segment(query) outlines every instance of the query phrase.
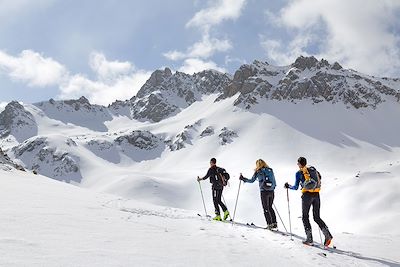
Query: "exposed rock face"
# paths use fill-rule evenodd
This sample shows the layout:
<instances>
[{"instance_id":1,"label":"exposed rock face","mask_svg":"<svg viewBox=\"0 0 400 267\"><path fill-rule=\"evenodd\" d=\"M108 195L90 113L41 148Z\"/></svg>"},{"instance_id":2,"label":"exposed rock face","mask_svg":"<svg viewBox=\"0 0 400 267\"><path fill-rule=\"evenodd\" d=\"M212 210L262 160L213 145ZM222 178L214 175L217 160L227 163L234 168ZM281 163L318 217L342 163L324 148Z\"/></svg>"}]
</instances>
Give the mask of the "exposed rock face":
<instances>
[{"instance_id":1,"label":"exposed rock face","mask_svg":"<svg viewBox=\"0 0 400 267\"><path fill-rule=\"evenodd\" d=\"M11 160L9 156L0 148L0 170L9 171L10 171L14 169L25 171L25 169L19 164L18 164Z\"/></svg>"},{"instance_id":2,"label":"exposed rock face","mask_svg":"<svg viewBox=\"0 0 400 267\"><path fill-rule=\"evenodd\" d=\"M146 83L142 87L134 98L131 99L131 112L132 118L139 120L148 120L156 122L160 121L177 113L181 110L189 106L200 99L204 95L215 93L221 93L231 80L229 76L216 71L205 71L191 75L179 72L172 74L171 70L167 68L163 70L158 70L154 72Z\"/></svg>"},{"instance_id":3,"label":"exposed rock face","mask_svg":"<svg viewBox=\"0 0 400 267\"><path fill-rule=\"evenodd\" d=\"M0 138L3 138L12 135L20 142L21 142L37 134L37 125L35 120L32 114L28 111L19 103L15 101L11 101L0 114Z\"/></svg>"},{"instance_id":4,"label":"exposed rock face","mask_svg":"<svg viewBox=\"0 0 400 267\"><path fill-rule=\"evenodd\" d=\"M314 104L322 102L343 103L350 108L375 108L380 104L390 99L400 102L400 84L396 79L376 78L360 74L354 71L349 70L345 70L336 62L331 66L328 61L323 59L319 61L314 57L304 57L300 56L292 65L285 67L278 67L272 66L265 62L255 61L251 64L242 65L236 73L233 80L225 89L224 94L219 97L218 100L240 93L234 104L248 109L257 104L264 99L280 101L287 101L295 103L305 100L311 100Z\"/></svg>"},{"instance_id":5,"label":"exposed rock face","mask_svg":"<svg viewBox=\"0 0 400 267\"><path fill-rule=\"evenodd\" d=\"M220 142L221 145L225 145L233 142L233 139L238 137L238 134L232 130L231 130L226 127L225 127L221 129L221 133L219 134Z\"/></svg>"},{"instance_id":6,"label":"exposed rock face","mask_svg":"<svg viewBox=\"0 0 400 267\"><path fill-rule=\"evenodd\" d=\"M79 158L76 157L67 152L60 149L50 144L50 143L46 137L34 137L27 140L12 149L13 156L18 159L24 162L26 168L33 170L43 175L62 181L71 182L71 181L79 183L82 179L79 166ZM76 146L76 143L71 139L67 138L65 142L67 146Z\"/></svg>"},{"instance_id":7,"label":"exposed rock face","mask_svg":"<svg viewBox=\"0 0 400 267\"><path fill-rule=\"evenodd\" d=\"M198 121L193 124L185 126L183 131L177 134L173 140L169 140L165 141L169 144L170 151L176 151L186 147L186 145L193 145L192 141L195 137L195 135L197 132L197 128L201 125L201 121Z\"/></svg>"},{"instance_id":8,"label":"exposed rock face","mask_svg":"<svg viewBox=\"0 0 400 267\"><path fill-rule=\"evenodd\" d=\"M119 145L129 144L139 149L145 150L149 150L154 149L160 145L160 143L162 143L160 138L147 131L143 131L137 130L138 131L133 131L127 135L123 135L115 139L115 142Z\"/></svg>"},{"instance_id":9,"label":"exposed rock face","mask_svg":"<svg viewBox=\"0 0 400 267\"><path fill-rule=\"evenodd\" d=\"M204 129L200 135L201 138L208 136L210 136L214 134L214 128L210 126L209 126L205 129Z\"/></svg>"}]
</instances>

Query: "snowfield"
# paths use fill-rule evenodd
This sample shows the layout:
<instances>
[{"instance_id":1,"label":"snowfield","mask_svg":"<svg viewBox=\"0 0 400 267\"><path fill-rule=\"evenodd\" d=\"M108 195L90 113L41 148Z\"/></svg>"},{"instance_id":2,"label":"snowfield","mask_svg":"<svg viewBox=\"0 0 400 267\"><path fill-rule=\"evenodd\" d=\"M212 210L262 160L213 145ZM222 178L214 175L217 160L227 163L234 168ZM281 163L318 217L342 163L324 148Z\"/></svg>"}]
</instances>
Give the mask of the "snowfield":
<instances>
[{"instance_id":1,"label":"snowfield","mask_svg":"<svg viewBox=\"0 0 400 267\"><path fill-rule=\"evenodd\" d=\"M377 236L335 232L335 239L340 240L337 250L328 251L315 247L305 247L300 240L301 231L296 231L292 242L289 237L261 229L227 223L210 221L197 215L197 211L193 211L152 205L110 195L98 193L43 177L15 170L10 172L0 170L0 208L2 212L0 227L0 266L190 266L315 266L399 266L400 258L395 248L399 248L399 239L397 235L381 235Z\"/></svg>"}]
</instances>

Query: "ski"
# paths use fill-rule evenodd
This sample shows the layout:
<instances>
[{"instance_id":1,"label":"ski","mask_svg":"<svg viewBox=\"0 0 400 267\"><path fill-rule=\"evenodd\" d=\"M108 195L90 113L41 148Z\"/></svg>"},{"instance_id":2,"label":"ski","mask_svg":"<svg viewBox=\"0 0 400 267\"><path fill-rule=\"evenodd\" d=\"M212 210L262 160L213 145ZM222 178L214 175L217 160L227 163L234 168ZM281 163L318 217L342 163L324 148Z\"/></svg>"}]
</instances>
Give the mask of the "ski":
<instances>
[{"instance_id":1,"label":"ski","mask_svg":"<svg viewBox=\"0 0 400 267\"><path fill-rule=\"evenodd\" d=\"M290 236L291 235L285 232L283 232L277 229L267 229L266 227L262 227L258 226L253 223L246 223L247 226L260 229L269 230L271 232L279 234L286 236Z\"/></svg>"},{"instance_id":2,"label":"ski","mask_svg":"<svg viewBox=\"0 0 400 267\"><path fill-rule=\"evenodd\" d=\"M302 242L303 245L307 246L314 247L327 251L331 252L335 252L336 248L336 246L331 247L316 243L312 243L312 244ZM326 253L322 253L325 254L326 257Z\"/></svg>"}]
</instances>

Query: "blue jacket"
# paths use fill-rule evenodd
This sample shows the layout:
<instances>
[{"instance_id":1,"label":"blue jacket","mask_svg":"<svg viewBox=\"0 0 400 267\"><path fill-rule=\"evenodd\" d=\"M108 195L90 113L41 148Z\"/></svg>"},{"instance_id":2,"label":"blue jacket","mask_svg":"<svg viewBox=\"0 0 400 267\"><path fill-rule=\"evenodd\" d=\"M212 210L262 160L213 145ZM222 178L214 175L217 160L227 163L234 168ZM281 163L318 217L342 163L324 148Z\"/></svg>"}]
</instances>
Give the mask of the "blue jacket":
<instances>
[{"instance_id":1,"label":"blue jacket","mask_svg":"<svg viewBox=\"0 0 400 267\"><path fill-rule=\"evenodd\" d=\"M263 168L258 171L256 171L251 179L246 178L242 177L244 178L242 180L247 183L253 183L258 178L260 191L272 191L275 189L276 185L276 183L273 171L271 168ZM263 186L264 181L267 181L272 183L272 187L269 189L265 189Z\"/></svg>"},{"instance_id":2,"label":"blue jacket","mask_svg":"<svg viewBox=\"0 0 400 267\"><path fill-rule=\"evenodd\" d=\"M295 184L292 186L289 185L289 189L296 190L299 188L300 183L304 183L305 179L304 176L301 171L297 171L296 173Z\"/></svg>"}]
</instances>

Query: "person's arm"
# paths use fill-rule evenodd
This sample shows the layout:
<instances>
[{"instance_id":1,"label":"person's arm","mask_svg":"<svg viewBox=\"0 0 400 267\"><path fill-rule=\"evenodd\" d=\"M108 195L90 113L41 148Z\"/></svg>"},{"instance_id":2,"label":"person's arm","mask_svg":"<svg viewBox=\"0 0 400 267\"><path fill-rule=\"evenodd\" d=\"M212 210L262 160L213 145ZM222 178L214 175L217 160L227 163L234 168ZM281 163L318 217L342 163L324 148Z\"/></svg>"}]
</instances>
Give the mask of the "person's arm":
<instances>
[{"instance_id":1,"label":"person's arm","mask_svg":"<svg viewBox=\"0 0 400 267\"><path fill-rule=\"evenodd\" d=\"M256 173L258 172L256 172L252 175L254 176L250 179L246 178L242 176L242 180L247 183L252 183L256 180L257 176Z\"/></svg>"},{"instance_id":2,"label":"person's arm","mask_svg":"<svg viewBox=\"0 0 400 267\"><path fill-rule=\"evenodd\" d=\"M209 168L207 174L203 177L202 178L198 177L199 182L201 180L205 180L211 176L211 168Z\"/></svg>"},{"instance_id":3,"label":"person's arm","mask_svg":"<svg viewBox=\"0 0 400 267\"><path fill-rule=\"evenodd\" d=\"M293 190L297 190L299 186L301 179L301 173L299 170L296 174L296 178L295 183L293 186L289 185L289 189Z\"/></svg>"}]
</instances>

